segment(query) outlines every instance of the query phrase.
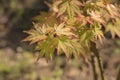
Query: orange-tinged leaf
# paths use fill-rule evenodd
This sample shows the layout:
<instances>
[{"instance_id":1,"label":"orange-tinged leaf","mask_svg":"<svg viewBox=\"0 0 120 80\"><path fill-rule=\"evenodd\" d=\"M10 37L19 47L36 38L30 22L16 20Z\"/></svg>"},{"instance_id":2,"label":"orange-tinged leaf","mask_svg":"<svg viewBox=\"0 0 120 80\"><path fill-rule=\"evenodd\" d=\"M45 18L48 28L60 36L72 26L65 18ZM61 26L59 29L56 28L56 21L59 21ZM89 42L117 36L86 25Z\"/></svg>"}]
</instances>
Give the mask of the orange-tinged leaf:
<instances>
[{"instance_id":1,"label":"orange-tinged leaf","mask_svg":"<svg viewBox=\"0 0 120 80\"><path fill-rule=\"evenodd\" d=\"M104 23L104 21L101 16L99 12L95 11L91 11L89 14L91 15L91 18L97 22L102 23Z\"/></svg>"},{"instance_id":2,"label":"orange-tinged leaf","mask_svg":"<svg viewBox=\"0 0 120 80\"><path fill-rule=\"evenodd\" d=\"M51 29L49 27L48 29L46 25L40 26L38 25L40 24L37 24L33 23L34 27L35 28L28 31L23 31L28 34L30 35L22 41L30 41L30 44L37 43L38 43L43 40L47 39L47 38L46 34L50 32Z\"/></svg>"},{"instance_id":3,"label":"orange-tinged leaf","mask_svg":"<svg viewBox=\"0 0 120 80\"><path fill-rule=\"evenodd\" d=\"M107 4L106 8L109 12L112 18L116 18L119 17L120 19L120 14L117 8L118 7L116 7L112 4Z\"/></svg>"},{"instance_id":4,"label":"orange-tinged leaf","mask_svg":"<svg viewBox=\"0 0 120 80\"><path fill-rule=\"evenodd\" d=\"M70 27L65 27L65 25L66 24L62 23L59 25L54 24L56 25L54 25L55 33L58 37L59 36L64 35L69 37L72 36L77 36L73 33L72 32Z\"/></svg>"}]
</instances>

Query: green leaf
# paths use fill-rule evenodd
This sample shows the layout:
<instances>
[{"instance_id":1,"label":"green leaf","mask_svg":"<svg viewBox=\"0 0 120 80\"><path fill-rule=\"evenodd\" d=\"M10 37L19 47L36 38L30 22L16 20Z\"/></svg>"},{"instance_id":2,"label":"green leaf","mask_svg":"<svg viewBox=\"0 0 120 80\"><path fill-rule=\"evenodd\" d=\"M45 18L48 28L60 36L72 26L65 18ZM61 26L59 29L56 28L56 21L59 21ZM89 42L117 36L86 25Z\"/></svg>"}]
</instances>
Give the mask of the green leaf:
<instances>
[{"instance_id":1,"label":"green leaf","mask_svg":"<svg viewBox=\"0 0 120 80\"><path fill-rule=\"evenodd\" d=\"M90 42L93 40L94 35L92 31L93 29L86 26L84 27L80 27L80 30L79 28L77 33L79 36L80 41L82 45L83 46L87 46L88 47Z\"/></svg>"},{"instance_id":2,"label":"green leaf","mask_svg":"<svg viewBox=\"0 0 120 80\"><path fill-rule=\"evenodd\" d=\"M65 0L67 1L63 1L59 6L60 10L59 9L58 16L59 16L65 13L67 13L70 19L71 18L72 18L76 15L74 14L78 14L80 11L79 6L82 5L79 0Z\"/></svg>"},{"instance_id":3,"label":"green leaf","mask_svg":"<svg viewBox=\"0 0 120 80\"><path fill-rule=\"evenodd\" d=\"M100 40L101 44L104 38L105 39L102 29L100 27L102 26L100 26L96 23L94 24L94 28L93 32L95 40Z\"/></svg>"},{"instance_id":4,"label":"green leaf","mask_svg":"<svg viewBox=\"0 0 120 80\"><path fill-rule=\"evenodd\" d=\"M59 39L48 36L48 39L44 41L40 42L42 43L38 45L36 49L36 50L40 50L39 56L40 58L44 56L47 58L45 59L51 59L52 61L54 54L56 47L57 49L58 40Z\"/></svg>"},{"instance_id":5,"label":"green leaf","mask_svg":"<svg viewBox=\"0 0 120 80\"><path fill-rule=\"evenodd\" d=\"M76 57L79 57L81 52L81 46L79 42L77 42L79 41L75 39L71 40L68 40L68 39L64 41L60 40L59 39L57 51L58 54L65 53L66 57L69 58L73 55Z\"/></svg>"},{"instance_id":6,"label":"green leaf","mask_svg":"<svg viewBox=\"0 0 120 80\"><path fill-rule=\"evenodd\" d=\"M106 27L106 32L110 31L112 36L112 38L114 38L116 34L119 38L120 36L120 19L116 19L116 22L114 23L110 22L112 23L108 23L108 25Z\"/></svg>"}]
</instances>

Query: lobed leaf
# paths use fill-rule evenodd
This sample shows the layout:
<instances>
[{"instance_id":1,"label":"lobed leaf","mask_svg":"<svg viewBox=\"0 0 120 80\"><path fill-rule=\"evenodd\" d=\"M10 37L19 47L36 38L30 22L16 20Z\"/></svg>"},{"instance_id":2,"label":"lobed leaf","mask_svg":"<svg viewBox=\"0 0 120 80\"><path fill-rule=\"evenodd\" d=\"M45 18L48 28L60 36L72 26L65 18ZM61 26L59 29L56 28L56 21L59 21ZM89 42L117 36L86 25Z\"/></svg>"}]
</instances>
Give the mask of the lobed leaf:
<instances>
[{"instance_id":1,"label":"lobed leaf","mask_svg":"<svg viewBox=\"0 0 120 80\"><path fill-rule=\"evenodd\" d=\"M70 37L71 36L75 36L76 38L76 35L72 32L70 27L65 27L65 24L63 23L59 24L61 25L56 25L55 23L54 27L55 31L54 33L58 36L60 36L64 35Z\"/></svg>"},{"instance_id":2,"label":"lobed leaf","mask_svg":"<svg viewBox=\"0 0 120 80\"><path fill-rule=\"evenodd\" d=\"M119 38L120 36L120 19L116 19L115 23L108 23L108 25L106 27L106 32L110 31L112 36L112 38L114 38L116 34Z\"/></svg>"}]
</instances>

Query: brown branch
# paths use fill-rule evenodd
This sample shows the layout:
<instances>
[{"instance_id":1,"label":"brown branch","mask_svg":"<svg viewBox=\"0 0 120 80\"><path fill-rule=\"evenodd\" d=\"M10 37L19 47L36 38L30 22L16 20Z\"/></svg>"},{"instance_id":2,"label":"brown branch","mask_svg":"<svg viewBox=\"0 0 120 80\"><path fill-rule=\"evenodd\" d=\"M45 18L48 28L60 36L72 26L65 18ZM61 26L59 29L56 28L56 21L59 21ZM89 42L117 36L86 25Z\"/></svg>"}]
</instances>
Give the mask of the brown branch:
<instances>
[{"instance_id":1,"label":"brown branch","mask_svg":"<svg viewBox=\"0 0 120 80\"><path fill-rule=\"evenodd\" d=\"M120 80L120 66L119 64L118 74L117 75L117 79L115 80Z\"/></svg>"},{"instance_id":2,"label":"brown branch","mask_svg":"<svg viewBox=\"0 0 120 80\"><path fill-rule=\"evenodd\" d=\"M94 80L98 80L98 75L96 71L95 60L94 58L96 57L93 55L91 55L91 63L93 70L93 74Z\"/></svg>"},{"instance_id":3,"label":"brown branch","mask_svg":"<svg viewBox=\"0 0 120 80\"><path fill-rule=\"evenodd\" d=\"M99 53L96 47L96 44L92 42L91 43L91 50L94 54L97 59L98 65L100 71L101 79L104 80L105 80L103 67L101 61Z\"/></svg>"}]
</instances>

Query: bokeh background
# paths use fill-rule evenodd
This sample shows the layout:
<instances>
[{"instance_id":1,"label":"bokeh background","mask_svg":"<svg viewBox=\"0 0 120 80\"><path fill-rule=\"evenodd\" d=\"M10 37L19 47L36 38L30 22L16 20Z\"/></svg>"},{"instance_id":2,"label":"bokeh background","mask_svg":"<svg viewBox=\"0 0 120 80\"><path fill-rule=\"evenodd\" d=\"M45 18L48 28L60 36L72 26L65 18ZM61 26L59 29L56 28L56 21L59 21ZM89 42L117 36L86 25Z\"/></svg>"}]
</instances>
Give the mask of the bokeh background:
<instances>
[{"instance_id":1,"label":"bokeh background","mask_svg":"<svg viewBox=\"0 0 120 80\"><path fill-rule=\"evenodd\" d=\"M51 2L51 0L0 0L0 80L93 80L92 71L92 69L90 65L84 63L84 62L83 58L78 59L80 60L71 59L68 61L67 62L64 56L59 56L61 57L56 56L53 61L49 61L48 64L44 58L40 59L37 63L36 61L35 63L36 55L40 52L34 51L34 45L28 45L28 43L26 42L21 42L27 35L22 31L26 30L30 30L28 29L32 28L32 22L34 17L41 14L39 13L45 11L46 13L49 9L47 5L43 2L46 1ZM110 40L109 38L110 34L109 33L105 36L107 36L107 38L104 42L104 44L100 45L99 48L100 54L103 61L103 66L105 70L105 73L107 80L116 80L117 72L118 74L118 69L120 66L120 40L117 38L113 40ZM119 4L120 2L119 0L110 0L114 3L115 3Z\"/></svg>"}]
</instances>

